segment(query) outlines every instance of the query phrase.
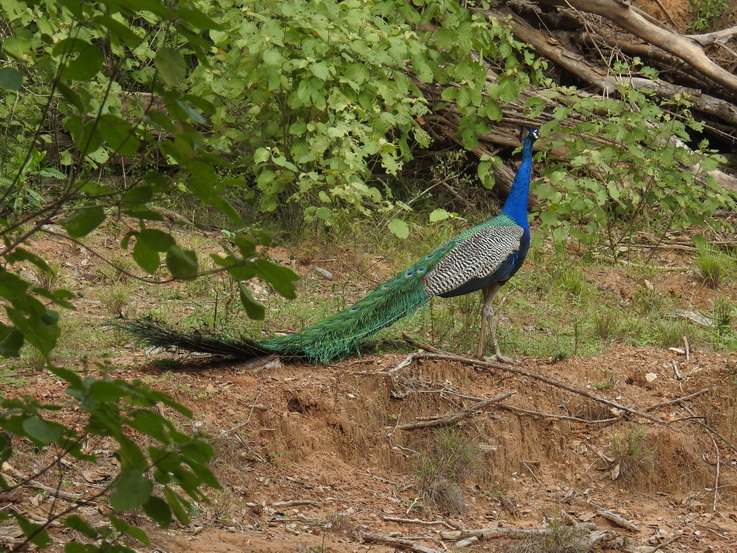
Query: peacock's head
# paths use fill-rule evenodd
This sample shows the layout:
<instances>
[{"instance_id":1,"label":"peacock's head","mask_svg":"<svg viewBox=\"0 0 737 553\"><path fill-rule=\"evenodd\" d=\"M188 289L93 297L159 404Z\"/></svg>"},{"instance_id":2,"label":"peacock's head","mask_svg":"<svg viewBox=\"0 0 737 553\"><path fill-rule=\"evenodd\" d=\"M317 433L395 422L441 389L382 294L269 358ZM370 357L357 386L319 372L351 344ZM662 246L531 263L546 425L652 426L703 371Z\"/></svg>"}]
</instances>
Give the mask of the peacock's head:
<instances>
[{"instance_id":1,"label":"peacock's head","mask_svg":"<svg viewBox=\"0 0 737 553\"><path fill-rule=\"evenodd\" d=\"M532 143L539 138L539 130L535 128L530 129L526 129L522 128L520 131L520 137L519 135L520 142L528 141ZM526 136L525 134L525 130L527 130Z\"/></svg>"}]
</instances>

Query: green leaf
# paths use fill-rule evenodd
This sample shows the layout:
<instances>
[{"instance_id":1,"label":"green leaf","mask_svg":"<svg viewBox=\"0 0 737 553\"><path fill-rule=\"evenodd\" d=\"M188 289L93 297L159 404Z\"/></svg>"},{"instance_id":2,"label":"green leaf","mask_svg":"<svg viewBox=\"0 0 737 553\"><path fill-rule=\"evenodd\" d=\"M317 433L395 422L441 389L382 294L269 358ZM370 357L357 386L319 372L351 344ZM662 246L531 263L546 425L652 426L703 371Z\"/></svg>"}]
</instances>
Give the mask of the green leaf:
<instances>
[{"instance_id":1,"label":"green leaf","mask_svg":"<svg viewBox=\"0 0 737 553\"><path fill-rule=\"evenodd\" d=\"M189 525L189 517L187 511L187 502L176 492L166 486L164 489L164 493L167 503L181 524L185 525Z\"/></svg>"},{"instance_id":2,"label":"green leaf","mask_svg":"<svg viewBox=\"0 0 737 553\"><path fill-rule=\"evenodd\" d=\"M81 113L86 111L86 105L81 95L71 89L67 84L62 81L57 81L57 89L68 103L74 106Z\"/></svg>"},{"instance_id":3,"label":"green leaf","mask_svg":"<svg viewBox=\"0 0 737 553\"><path fill-rule=\"evenodd\" d=\"M110 16L104 15L95 16L95 21L108 29L112 37L116 37L122 40L125 44L131 48L135 48L141 43L142 39L133 32L131 28Z\"/></svg>"},{"instance_id":4,"label":"green leaf","mask_svg":"<svg viewBox=\"0 0 737 553\"><path fill-rule=\"evenodd\" d=\"M137 240L132 253L132 257L141 268L150 274L154 274L160 265L160 254L156 251L146 246L143 241Z\"/></svg>"},{"instance_id":5,"label":"green leaf","mask_svg":"<svg viewBox=\"0 0 737 553\"><path fill-rule=\"evenodd\" d=\"M256 302L252 296L248 288L243 283L239 283L238 285L241 302L245 309L248 317L255 320L263 320L265 315L265 310L264 306Z\"/></svg>"},{"instance_id":6,"label":"green leaf","mask_svg":"<svg viewBox=\"0 0 737 553\"><path fill-rule=\"evenodd\" d=\"M75 44L73 49L77 54L76 58L69 61L62 71L62 77L66 79L81 81L87 81L92 79L102 68L104 59L102 51L98 47L80 39L74 39Z\"/></svg>"},{"instance_id":7,"label":"green leaf","mask_svg":"<svg viewBox=\"0 0 737 553\"><path fill-rule=\"evenodd\" d=\"M144 477L142 470L132 469L128 469L122 471L113 484L113 492L110 496L110 504L116 512L122 512L131 510L142 506L150 499L153 488L153 483Z\"/></svg>"},{"instance_id":8,"label":"green leaf","mask_svg":"<svg viewBox=\"0 0 737 553\"><path fill-rule=\"evenodd\" d=\"M503 115L502 109L497 101L489 97L486 104L484 108L484 113L490 120L495 121L499 121L502 119Z\"/></svg>"},{"instance_id":9,"label":"green leaf","mask_svg":"<svg viewBox=\"0 0 737 553\"><path fill-rule=\"evenodd\" d=\"M18 91L22 88L23 75L17 69L10 67L0 68L0 87L7 90Z\"/></svg>"},{"instance_id":10,"label":"green leaf","mask_svg":"<svg viewBox=\"0 0 737 553\"><path fill-rule=\"evenodd\" d=\"M23 516L16 512L12 512L12 514L18 523L23 533L29 540L32 543L40 548L48 547L52 542L52 541L46 529L41 525L33 523Z\"/></svg>"},{"instance_id":11,"label":"green leaf","mask_svg":"<svg viewBox=\"0 0 737 553\"><path fill-rule=\"evenodd\" d=\"M24 342L24 337L22 333L15 328L7 326L0 322L0 355L4 357L18 357Z\"/></svg>"},{"instance_id":12,"label":"green leaf","mask_svg":"<svg viewBox=\"0 0 737 553\"><path fill-rule=\"evenodd\" d=\"M145 229L138 233L137 240L143 243L148 249L158 252L165 252L175 245L175 240L169 233L156 229Z\"/></svg>"},{"instance_id":13,"label":"green leaf","mask_svg":"<svg viewBox=\"0 0 737 553\"><path fill-rule=\"evenodd\" d=\"M261 163L266 161L270 158L270 154L269 149L262 147L256 149L254 153L253 158L254 163Z\"/></svg>"},{"instance_id":14,"label":"green leaf","mask_svg":"<svg viewBox=\"0 0 737 553\"><path fill-rule=\"evenodd\" d=\"M707 239L701 234L698 234L693 236L692 240L695 246L700 253L707 252L709 247Z\"/></svg>"},{"instance_id":15,"label":"green leaf","mask_svg":"<svg viewBox=\"0 0 737 553\"><path fill-rule=\"evenodd\" d=\"M99 118L98 129L101 136L109 146L112 151L123 155L134 156L138 150L139 141L135 134L133 126L125 120L118 116L110 114L104 114Z\"/></svg>"},{"instance_id":16,"label":"green leaf","mask_svg":"<svg viewBox=\"0 0 737 553\"><path fill-rule=\"evenodd\" d=\"M449 218L451 214L444 209L439 208L430 213L429 218L430 222L435 222L440 221Z\"/></svg>"},{"instance_id":17,"label":"green leaf","mask_svg":"<svg viewBox=\"0 0 737 553\"><path fill-rule=\"evenodd\" d=\"M95 547L90 545L86 545L79 542L67 542L64 546L64 553L93 553L87 549L89 547Z\"/></svg>"},{"instance_id":18,"label":"green leaf","mask_svg":"<svg viewBox=\"0 0 737 553\"><path fill-rule=\"evenodd\" d=\"M293 283L300 278L290 269L276 265L264 259L258 259L253 263L256 269L257 275L270 284L279 294L288 299L295 299L296 295Z\"/></svg>"},{"instance_id":19,"label":"green leaf","mask_svg":"<svg viewBox=\"0 0 737 553\"><path fill-rule=\"evenodd\" d=\"M91 539L96 539L99 534L85 519L77 515L70 515L64 520L64 524L69 528L79 532Z\"/></svg>"},{"instance_id":20,"label":"green leaf","mask_svg":"<svg viewBox=\"0 0 737 553\"><path fill-rule=\"evenodd\" d=\"M105 220L106 216L102 207L93 207L89 208L83 208L77 209L68 217L59 223L67 232L72 238L79 238L87 235L95 229Z\"/></svg>"},{"instance_id":21,"label":"green leaf","mask_svg":"<svg viewBox=\"0 0 737 553\"><path fill-rule=\"evenodd\" d=\"M171 87L175 85L184 79L186 75L186 63L180 51L169 47L162 47L157 52L155 58L155 65L167 85Z\"/></svg>"},{"instance_id":22,"label":"green leaf","mask_svg":"<svg viewBox=\"0 0 737 553\"><path fill-rule=\"evenodd\" d=\"M172 521L172 512L167 502L160 498L152 495L147 502L143 506L144 512L155 522L160 526L165 529L169 527Z\"/></svg>"},{"instance_id":23,"label":"green leaf","mask_svg":"<svg viewBox=\"0 0 737 553\"><path fill-rule=\"evenodd\" d=\"M397 218L393 218L388 225L388 229L394 234L398 237L402 239L406 239L409 234L409 228L407 224L402 220Z\"/></svg>"},{"instance_id":24,"label":"green leaf","mask_svg":"<svg viewBox=\"0 0 737 553\"><path fill-rule=\"evenodd\" d=\"M169 248L166 254L166 263L171 274L177 278L186 279L196 277L198 272L198 263L196 254L193 251L185 250L176 245Z\"/></svg>"},{"instance_id":25,"label":"green leaf","mask_svg":"<svg viewBox=\"0 0 737 553\"><path fill-rule=\"evenodd\" d=\"M29 437L36 442L41 444L46 445L58 439L62 435L61 428L57 425L48 422L37 416L31 416L23 421L22 427Z\"/></svg>"},{"instance_id":26,"label":"green leaf","mask_svg":"<svg viewBox=\"0 0 737 553\"><path fill-rule=\"evenodd\" d=\"M134 538L144 545L150 545L150 540L146 532L140 528L131 525L119 518L112 515L108 515L108 518L115 529Z\"/></svg>"}]
</instances>

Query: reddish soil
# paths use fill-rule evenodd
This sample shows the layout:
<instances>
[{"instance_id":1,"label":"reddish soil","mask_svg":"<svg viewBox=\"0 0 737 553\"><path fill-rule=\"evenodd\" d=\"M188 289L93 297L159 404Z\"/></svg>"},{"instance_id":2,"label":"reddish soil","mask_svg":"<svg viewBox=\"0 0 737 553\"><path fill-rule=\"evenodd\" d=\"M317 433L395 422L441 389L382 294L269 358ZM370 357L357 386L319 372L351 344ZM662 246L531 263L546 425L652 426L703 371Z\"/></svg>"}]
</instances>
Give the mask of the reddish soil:
<instances>
[{"instance_id":1,"label":"reddish soil","mask_svg":"<svg viewBox=\"0 0 737 553\"><path fill-rule=\"evenodd\" d=\"M183 370L166 373L156 367L148 353L129 344L115 348L112 377L144 380L194 410L192 422L162 407L185 431L200 430L210 435L216 452L212 465L224 489L211 492L212 503L199 505L193 525L161 531L134 514L128 520L149 530L153 544L136 550L175 553L243 552L247 553L390 552L394 547L370 543L370 533L405 539L431 550L506 551L521 539L489 534L511 529L541 529L553 522L582 525L586 534L601 537L593 550L646 553L667 542L664 552L736 552L737 546L737 454L731 445L737 438L737 356L696 350L686 352L617 346L599 356L555 362L523 358L517 366L534 374L525 376L497 368L480 369L460 361L417 358L398 370L404 354L356 357L334 365L274 364L259 368L233 363L207 366L191 359ZM402 430L400 425L425 418L458 413L479 401L508 391L514 394L459 421L460 432L476 449L480 463L468 470L458 489L439 477L432 492L448 492L453 501L433 505L419 490L416 480L418 459L437 442L437 429ZM75 274L83 294L76 317L94 325L107 318L94 292L109 285L98 278L101 263L80 251L49 242L38 249ZM91 496L117 474L112 441L89 444L99 457L99 465L67 464L63 490ZM27 370L0 380L0 391L6 395L29 394L47 403L64 400L64 387L42 371ZM672 271L654 285L684 299L684 306L712 300L714 292L697 285L687 272ZM2 499L39 521L60 504L34 487L24 487ZM2 470L11 477L28 477L51 458L26 451ZM614 267L594 276L603 288L621 291L625 302L629 277ZM80 513L94 523L103 521L105 502L82 506ZM632 456L618 454L613 444L638 435L643 436ZM52 528L54 552L77 536ZM458 547L459 535L487 528L487 535ZM669 252L655 264L679 266L686 262ZM10 544L18 532L0 527L0 539ZM59 479L49 472L37 480L55 488ZM78 419L72 410L61 413L70 424ZM618 409L600 398L635 411ZM306 272L310 261L295 268Z\"/></svg>"}]
</instances>

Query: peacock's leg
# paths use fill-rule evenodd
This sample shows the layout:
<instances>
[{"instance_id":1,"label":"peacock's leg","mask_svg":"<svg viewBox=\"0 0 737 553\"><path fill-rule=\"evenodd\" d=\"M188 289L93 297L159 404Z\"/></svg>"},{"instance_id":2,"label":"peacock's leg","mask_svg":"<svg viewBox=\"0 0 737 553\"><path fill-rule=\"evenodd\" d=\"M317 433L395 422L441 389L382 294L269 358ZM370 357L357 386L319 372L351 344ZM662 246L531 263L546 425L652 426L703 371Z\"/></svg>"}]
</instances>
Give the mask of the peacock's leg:
<instances>
[{"instance_id":1,"label":"peacock's leg","mask_svg":"<svg viewBox=\"0 0 737 553\"><path fill-rule=\"evenodd\" d=\"M503 356L499 346L495 326L495 316L492 303L503 283L495 283L482 290L483 296L483 301L481 327L480 332L476 355L479 358L483 358L484 345L486 325L488 325L493 341L495 356L497 361L510 363L515 361L513 359Z\"/></svg>"}]
</instances>

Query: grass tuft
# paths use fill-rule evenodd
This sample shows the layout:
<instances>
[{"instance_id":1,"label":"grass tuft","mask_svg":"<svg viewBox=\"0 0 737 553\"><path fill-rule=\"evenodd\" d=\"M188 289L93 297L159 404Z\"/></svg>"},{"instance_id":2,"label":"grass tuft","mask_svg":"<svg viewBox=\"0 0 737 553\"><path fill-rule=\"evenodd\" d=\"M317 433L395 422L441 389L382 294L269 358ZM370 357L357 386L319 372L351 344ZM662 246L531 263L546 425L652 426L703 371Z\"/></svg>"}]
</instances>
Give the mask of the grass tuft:
<instances>
[{"instance_id":1,"label":"grass tuft","mask_svg":"<svg viewBox=\"0 0 737 553\"><path fill-rule=\"evenodd\" d=\"M511 553L587 553L590 549L586 541L586 532L581 528L564 524L559 515L555 515L547 521L549 527L538 535L529 536L521 544L513 546L507 550Z\"/></svg>"},{"instance_id":2,"label":"grass tuft","mask_svg":"<svg viewBox=\"0 0 737 553\"><path fill-rule=\"evenodd\" d=\"M639 425L612 436L611 449L611 455L614 459L612 473L613 479L628 481L632 481L652 469L654 460L654 451L648 444L648 436L644 427Z\"/></svg>"},{"instance_id":3,"label":"grass tuft","mask_svg":"<svg viewBox=\"0 0 737 553\"><path fill-rule=\"evenodd\" d=\"M453 426L440 429L435 432L433 442L428 451L420 455L415 467L415 484L418 491L424 500L436 506L460 513L464 511L467 507L461 484L477 472L480 464L481 453L477 445L466 437L458 427Z\"/></svg>"}]
</instances>

